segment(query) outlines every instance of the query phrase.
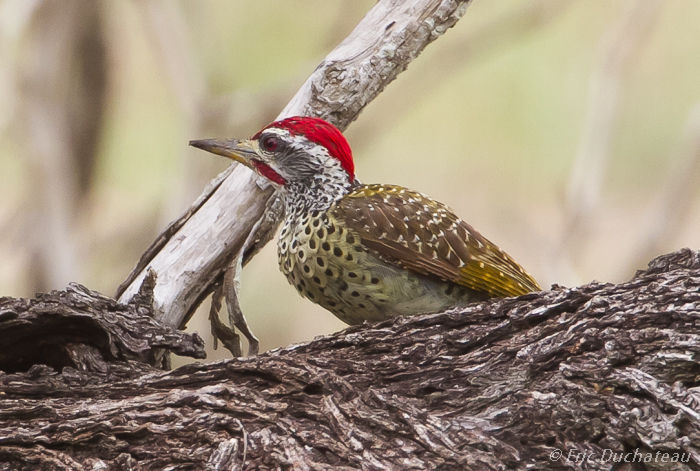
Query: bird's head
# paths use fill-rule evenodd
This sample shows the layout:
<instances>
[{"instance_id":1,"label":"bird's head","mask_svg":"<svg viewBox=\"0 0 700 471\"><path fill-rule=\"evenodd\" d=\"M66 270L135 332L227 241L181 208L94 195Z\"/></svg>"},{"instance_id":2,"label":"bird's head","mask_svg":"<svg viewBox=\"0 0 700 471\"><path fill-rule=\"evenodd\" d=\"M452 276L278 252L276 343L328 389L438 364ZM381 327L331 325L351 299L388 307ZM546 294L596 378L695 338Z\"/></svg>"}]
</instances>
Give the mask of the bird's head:
<instances>
[{"instance_id":1,"label":"bird's head","mask_svg":"<svg viewBox=\"0 0 700 471\"><path fill-rule=\"evenodd\" d=\"M351 149L346 139L336 127L322 119L310 117L293 117L274 122L266 126L249 139L228 139L222 140L210 139L190 141L190 145L242 163L268 179L279 188L288 190L292 187L311 187L322 179L330 179L339 184L346 183L350 186L354 181L354 166Z\"/></svg>"}]
</instances>

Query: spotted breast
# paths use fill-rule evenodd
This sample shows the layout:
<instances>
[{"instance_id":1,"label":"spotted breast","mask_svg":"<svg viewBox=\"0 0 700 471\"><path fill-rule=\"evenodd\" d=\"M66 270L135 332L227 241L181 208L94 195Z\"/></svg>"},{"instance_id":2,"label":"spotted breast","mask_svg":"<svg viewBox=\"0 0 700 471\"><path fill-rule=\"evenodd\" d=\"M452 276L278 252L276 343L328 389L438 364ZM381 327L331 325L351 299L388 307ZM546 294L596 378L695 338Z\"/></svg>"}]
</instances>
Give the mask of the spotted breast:
<instances>
[{"instance_id":1,"label":"spotted breast","mask_svg":"<svg viewBox=\"0 0 700 471\"><path fill-rule=\"evenodd\" d=\"M368 185L360 187L336 201L328 210L288 216L283 227L278 244L279 264L288 281L304 296L324 307L348 324L385 319L392 316L433 312L495 296L512 296L540 288L517 263L464 222L445 206L421 194L398 186Z\"/></svg>"}]
</instances>

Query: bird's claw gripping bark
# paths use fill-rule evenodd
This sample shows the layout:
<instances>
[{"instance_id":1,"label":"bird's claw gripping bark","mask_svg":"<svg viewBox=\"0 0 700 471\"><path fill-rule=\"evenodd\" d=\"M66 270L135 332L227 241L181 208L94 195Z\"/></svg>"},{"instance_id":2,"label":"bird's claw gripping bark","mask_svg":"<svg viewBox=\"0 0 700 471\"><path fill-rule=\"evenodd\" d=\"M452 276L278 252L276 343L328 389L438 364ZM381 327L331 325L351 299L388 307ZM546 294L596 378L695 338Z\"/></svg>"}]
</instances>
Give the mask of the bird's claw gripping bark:
<instances>
[{"instance_id":1,"label":"bird's claw gripping bark","mask_svg":"<svg viewBox=\"0 0 700 471\"><path fill-rule=\"evenodd\" d=\"M281 199L278 195L273 194L268 201L264 215L253 227L240 250L225 271L222 284L217 287L213 295L210 316L211 327L216 349L218 339L236 358L242 356L240 337L234 328L238 329L246 338L248 342L248 355L256 355L259 351L259 341L250 328L239 304L240 276L243 266L271 239L282 216L284 209ZM225 298L231 327L226 326L219 318L222 297Z\"/></svg>"}]
</instances>

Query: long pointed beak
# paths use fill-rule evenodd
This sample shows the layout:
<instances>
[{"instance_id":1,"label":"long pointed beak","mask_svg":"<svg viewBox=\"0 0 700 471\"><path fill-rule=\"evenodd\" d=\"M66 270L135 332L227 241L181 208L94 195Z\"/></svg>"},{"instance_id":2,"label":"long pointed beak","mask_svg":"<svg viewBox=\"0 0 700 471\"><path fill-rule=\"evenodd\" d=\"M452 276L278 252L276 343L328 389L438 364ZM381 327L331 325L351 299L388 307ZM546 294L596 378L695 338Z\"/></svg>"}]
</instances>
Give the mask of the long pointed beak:
<instances>
[{"instance_id":1,"label":"long pointed beak","mask_svg":"<svg viewBox=\"0 0 700 471\"><path fill-rule=\"evenodd\" d=\"M232 139L219 140L215 139L205 139L201 140L193 140L189 142L189 145L242 163L250 167L250 160L258 155L257 152L258 146L257 141Z\"/></svg>"}]
</instances>

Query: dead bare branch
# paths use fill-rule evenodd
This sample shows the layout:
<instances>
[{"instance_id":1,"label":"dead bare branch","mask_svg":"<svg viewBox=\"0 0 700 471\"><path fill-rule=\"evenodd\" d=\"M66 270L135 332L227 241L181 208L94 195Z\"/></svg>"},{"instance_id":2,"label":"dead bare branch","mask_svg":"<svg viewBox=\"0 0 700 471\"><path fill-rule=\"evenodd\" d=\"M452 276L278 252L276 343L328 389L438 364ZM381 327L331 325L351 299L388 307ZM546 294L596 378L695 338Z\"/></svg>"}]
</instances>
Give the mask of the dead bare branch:
<instances>
[{"instance_id":1,"label":"dead bare branch","mask_svg":"<svg viewBox=\"0 0 700 471\"><path fill-rule=\"evenodd\" d=\"M240 251L251 229L263 215L263 209L270 198L276 197L268 184L258 181L247 168L234 168L212 185L213 191L205 192L191 209L167 231L168 235L160 238L157 246L151 248L116 293L121 301L128 301L137 291L147 269L153 269L158 278L154 299L158 319L166 325L179 326L221 277L230 260ZM456 23L465 11L470 1L426 0L399 1L384 0L377 3L346 39L322 62L279 116L312 115L324 117L343 130L379 92L400 73L431 42ZM270 237L263 234L255 237L262 240Z\"/></svg>"}]
</instances>

